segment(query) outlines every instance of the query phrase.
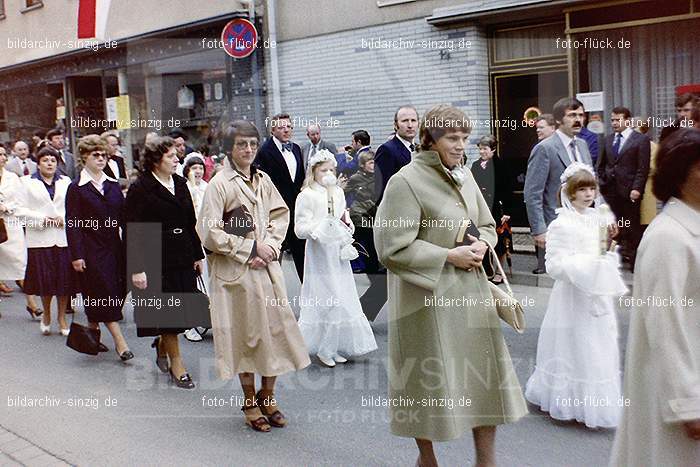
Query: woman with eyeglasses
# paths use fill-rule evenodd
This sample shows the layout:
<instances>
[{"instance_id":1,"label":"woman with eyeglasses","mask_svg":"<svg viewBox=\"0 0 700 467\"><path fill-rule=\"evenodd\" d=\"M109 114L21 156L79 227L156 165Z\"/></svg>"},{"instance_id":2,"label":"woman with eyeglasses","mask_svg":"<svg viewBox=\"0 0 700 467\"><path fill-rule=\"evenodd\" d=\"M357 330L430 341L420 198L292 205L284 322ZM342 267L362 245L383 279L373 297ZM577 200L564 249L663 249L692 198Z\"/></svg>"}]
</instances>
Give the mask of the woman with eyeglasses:
<instances>
[{"instance_id":1,"label":"woman with eyeglasses","mask_svg":"<svg viewBox=\"0 0 700 467\"><path fill-rule=\"evenodd\" d=\"M80 139L78 145L79 156L83 166L79 179L70 184L66 198L67 237L73 268L79 275L79 287L90 328L99 329L99 323L104 323L114 340L116 352L123 362L134 358L123 336L118 322L123 319L122 308L126 294L124 249L119 230L124 227L124 200L118 181L103 173L107 162L107 141L94 133ZM100 343L100 351L107 352L107 347Z\"/></svg>"}]
</instances>

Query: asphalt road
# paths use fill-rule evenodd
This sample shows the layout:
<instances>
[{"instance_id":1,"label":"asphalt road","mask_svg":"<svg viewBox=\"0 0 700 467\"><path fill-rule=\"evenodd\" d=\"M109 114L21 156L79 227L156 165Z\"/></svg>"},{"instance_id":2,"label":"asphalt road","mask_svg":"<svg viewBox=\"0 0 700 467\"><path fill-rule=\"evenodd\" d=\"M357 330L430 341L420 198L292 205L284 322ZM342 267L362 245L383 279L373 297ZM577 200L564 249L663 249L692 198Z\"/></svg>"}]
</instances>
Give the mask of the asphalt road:
<instances>
[{"instance_id":1,"label":"asphalt road","mask_svg":"<svg viewBox=\"0 0 700 467\"><path fill-rule=\"evenodd\" d=\"M3 360L0 375L0 426L72 465L110 465L359 466L414 466L417 454L414 441L390 435L386 409L362 407L363 398L387 395L387 335L384 311L373 326L380 350L334 369L322 367L316 360L304 371L280 377L276 396L290 421L289 427L264 434L254 432L244 425L237 399L242 395L238 382L216 380L211 337L198 344L181 340L181 351L198 388L192 391L173 387L165 375L157 372L149 339L137 338L130 308L123 329L136 358L127 365L119 361L108 334L102 338L112 352L93 357L79 354L65 346L65 339L55 332L50 336L41 336L37 322L31 322L24 308L23 297L18 292L0 301L0 354ZM517 423L498 428L497 453L500 466L606 466L615 433L611 430L590 430L579 424L555 422L531 405L531 414ZM531 299L526 309L528 330L521 336L505 328L504 332L522 386L534 367L539 326L545 311L550 290L515 285L516 296ZM470 435L459 440L436 444L438 459L443 466L473 465L474 451ZM289 261L284 266L290 297L298 293L298 281ZM16 407L17 398L41 399L49 407ZM628 312L622 309L619 313L621 345L626 341ZM356 276L361 292L367 285L365 276Z\"/></svg>"}]
</instances>

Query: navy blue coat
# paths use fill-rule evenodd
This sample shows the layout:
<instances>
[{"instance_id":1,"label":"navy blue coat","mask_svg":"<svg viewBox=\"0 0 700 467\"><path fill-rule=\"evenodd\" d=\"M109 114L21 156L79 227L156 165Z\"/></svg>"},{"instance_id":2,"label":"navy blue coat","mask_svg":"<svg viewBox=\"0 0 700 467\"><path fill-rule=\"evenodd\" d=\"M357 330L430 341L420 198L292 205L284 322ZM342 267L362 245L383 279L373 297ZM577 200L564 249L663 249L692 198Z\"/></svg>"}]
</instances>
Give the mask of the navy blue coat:
<instances>
[{"instance_id":1,"label":"navy blue coat","mask_svg":"<svg viewBox=\"0 0 700 467\"><path fill-rule=\"evenodd\" d=\"M66 197L66 231L71 260L83 259L86 264L84 272L80 274L80 290L83 296L86 313L90 322L105 322L118 321L122 319L121 305L126 295L125 252L124 245L120 237L119 229L124 227L124 199L119 183L107 180L104 184L104 196L90 182L80 187L77 180L69 186ZM90 306L93 299L110 299L110 306Z\"/></svg>"},{"instance_id":2,"label":"navy blue coat","mask_svg":"<svg viewBox=\"0 0 700 467\"><path fill-rule=\"evenodd\" d=\"M377 206L383 197L383 193L389 179L403 167L411 161L411 152L396 136L391 139L380 146L375 153L375 191L377 198Z\"/></svg>"}]
</instances>

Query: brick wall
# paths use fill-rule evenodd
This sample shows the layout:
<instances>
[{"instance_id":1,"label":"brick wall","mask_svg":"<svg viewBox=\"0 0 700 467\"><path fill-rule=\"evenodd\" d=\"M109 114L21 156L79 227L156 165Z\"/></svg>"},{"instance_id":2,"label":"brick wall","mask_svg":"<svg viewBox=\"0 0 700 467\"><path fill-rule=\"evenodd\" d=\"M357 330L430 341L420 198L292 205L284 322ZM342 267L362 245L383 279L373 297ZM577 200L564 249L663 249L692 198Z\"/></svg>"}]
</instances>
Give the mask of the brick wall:
<instances>
[{"instance_id":1,"label":"brick wall","mask_svg":"<svg viewBox=\"0 0 700 467\"><path fill-rule=\"evenodd\" d=\"M376 148L385 141L393 129L393 114L398 106L408 103L415 105L422 115L432 105L443 103L452 104L464 110L471 119L490 119L487 42L484 30L475 26L464 26L456 28L435 28L422 19L396 23L284 42L277 44L282 109L300 119L295 127L295 142L306 143L305 129L302 120L318 120L322 122L322 137L341 146L349 144L352 131L365 128L372 137L372 146ZM372 39L404 41L402 45L415 40L413 46L388 49L372 49L367 43ZM453 50L441 56L442 44L425 44L420 41L440 41L453 40ZM475 127L470 141L475 141L489 130ZM457 48L461 39L472 42L469 48ZM337 120L338 127L325 127L330 118ZM478 157L475 147L469 147L470 158Z\"/></svg>"}]
</instances>

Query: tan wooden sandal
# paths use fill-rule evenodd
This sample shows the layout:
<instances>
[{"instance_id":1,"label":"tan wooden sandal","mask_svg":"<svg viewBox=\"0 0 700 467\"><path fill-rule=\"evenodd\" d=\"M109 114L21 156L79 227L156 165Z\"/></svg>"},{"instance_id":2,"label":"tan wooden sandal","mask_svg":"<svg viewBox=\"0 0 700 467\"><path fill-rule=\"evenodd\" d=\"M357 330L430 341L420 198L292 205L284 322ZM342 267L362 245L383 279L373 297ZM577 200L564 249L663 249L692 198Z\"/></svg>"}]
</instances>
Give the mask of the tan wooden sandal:
<instances>
[{"instance_id":1,"label":"tan wooden sandal","mask_svg":"<svg viewBox=\"0 0 700 467\"><path fill-rule=\"evenodd\" d=\"M263 414L260 409L256 404L251 406L244 406L240 409L243 411L245 418L245 423L249 426L255 431L262 432L270 432L271 428L270 424Z\"/></svg>"},{"instance_id":2,"label":"tan wooden sandal","mask_svg":"<svg viewBox=\"0 0 700 467\"><path fill-rule=\"evenodd\" d=\"M282 428L287 425L287 419L278 408L274 395L272 394L265 398L261 396L262 391L259 391L256 395L256 402L262 413L262 414L266 416L269 422L273 427Z\"/></svg>"}]
</instances>

